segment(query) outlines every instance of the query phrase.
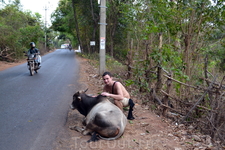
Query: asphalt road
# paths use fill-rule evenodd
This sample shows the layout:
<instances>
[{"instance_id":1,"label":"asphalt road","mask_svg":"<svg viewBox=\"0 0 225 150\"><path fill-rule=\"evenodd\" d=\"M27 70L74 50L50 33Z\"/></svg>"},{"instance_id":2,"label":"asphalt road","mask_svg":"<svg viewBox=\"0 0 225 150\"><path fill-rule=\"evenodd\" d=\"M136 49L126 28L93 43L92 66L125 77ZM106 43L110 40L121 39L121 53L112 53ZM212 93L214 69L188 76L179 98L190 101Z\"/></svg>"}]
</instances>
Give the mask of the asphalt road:
<instances>
[{"instance_id":1,"label":"asphalt road","mask_svg":"<svg viewBox=\"0 0 225 150\"><path fill-rule=\"evenodd\" d=\"M34 76L30 76L29 71L27 68L26 63L0 72L0 145L0 150L48 150L52 149L53 143L58 132L62 129L66 122L67 113L69 109L69 105L71 104L73 94L78 90L80 90L77 81L79 74L79 66L75 57L75 53L66 49L59 49L54 52L48 54L42 57L42 67L37 74L35 72Z\"/></svg>"}]
</instances>

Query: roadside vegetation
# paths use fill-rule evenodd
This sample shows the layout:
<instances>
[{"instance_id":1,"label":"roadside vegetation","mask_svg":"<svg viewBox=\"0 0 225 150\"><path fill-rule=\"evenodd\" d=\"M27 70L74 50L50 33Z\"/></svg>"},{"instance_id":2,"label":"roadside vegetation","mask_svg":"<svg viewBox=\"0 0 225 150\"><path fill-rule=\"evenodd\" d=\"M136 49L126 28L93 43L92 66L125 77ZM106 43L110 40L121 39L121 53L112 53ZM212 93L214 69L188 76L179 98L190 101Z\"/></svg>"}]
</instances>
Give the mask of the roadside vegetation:
<instances>
[{"instance_id":1,"label":"roadside vegetation","mask_svg":"<svg viewBox=\"0 0 225 150\"><path fill-rule=\"evenodd\" d=\"M176 122L188 125L192 124L195 128L203 133L211 136L214 142L221 141L220 145L224 145L225 133L225 65L225 1L207 0L107 0L107 8L106 55L107 68L120 77L124 79L124 84L131 88L132 93L139 96L142 103L148 106L161 115L169 118ZM61 0L58 7L52 15L52 26L47 29L49 38L55 47L52 36L54 32L59 33L59 39L67 40L72 44L74 48L80 46L82 51L81 55L98 61L99 41L99 5L96 0ZM18 57L23 48L25 49L31 39L27 41L27 37L32 35L32 41L43 44L45 28L41 22L39 14L33 15L28 12L21 12L19 6L14 3L0 9L0 58L2 59L1 53L9 53L4 49L9 48L13 56ZM7 17L10 12L27 19L19 20L19 16L11 20ZM90 46L90 41L96 41L96 46ZM18 23L15 28L12 25L12 20ZM34 32L38 34L30 34Z\"/></svg>"},{"instance_id":2,"label":"roadside vegetation","mask_svg":"<svg viewBox=\"0 0 225 150\"><path fill-rule=\"evenodd\" d=\"M0 61L6 61L11 62L19 60L23 58L24 60L23 51L27 51L30 47L30 42L35 42L36 46L40 51L42 55L51 50L55 48L60 48L60 45L64 43L69 38L65 38L65 35L53 30L50 28L46 27L44 23L41 18L42 16L38 13L34 13L28 10L24 10L19 0L9 1L5 0L1 0L0 3Z\"/></svg>"},{"instance_id":3,"label":"roadside vegetation","mask_svg":"<svg viewBox=\"0 0 225 150\"><path fill-rule=\"evenodd\" d=\"M130 87L133 94L138 95L144 104L148 106L158 113L179 123L183 123L187 125L193 124L197 130L209 135L216 141L224 141L225 135L225 114L223 113L225 108L225 78L224 74L225 58L224 24L225 10L225 6L223 1L212 1L206 0L196 1L154 0L137 0L133 1L121 0L109 0L107 3L107 38L106 59L107 69L112 71L119 77L123 78L126 85ZM52 27L55 30L69 33L75 37L73 43L81 46L83 52L87 57L98 61L99 41L99 6L96 1L61 0L59 6L52 16L54 21ZM96 47L90 47L90 41L96 41Z\"/></svg>"}]
</instances>

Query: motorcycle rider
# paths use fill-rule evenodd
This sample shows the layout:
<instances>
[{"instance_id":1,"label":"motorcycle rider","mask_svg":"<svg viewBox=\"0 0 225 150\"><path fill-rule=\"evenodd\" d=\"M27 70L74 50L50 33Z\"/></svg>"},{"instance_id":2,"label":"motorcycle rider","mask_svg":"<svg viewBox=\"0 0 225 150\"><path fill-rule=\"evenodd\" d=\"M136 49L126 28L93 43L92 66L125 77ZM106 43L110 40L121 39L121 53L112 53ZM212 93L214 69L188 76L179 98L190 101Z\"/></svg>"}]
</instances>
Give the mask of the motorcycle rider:
<instances>
[{"instance_id":1,"label":"motorcycle rider","mask_svg":"<svg viewBox=\"0 0 225 150\"><path fill-rule=\"evenodd\" d=\"M71 52L72 48L72 45L70 44L69 43L68 48Z\"/></svg>"},{"instance_id":2,"label":"motorcycle rider","mask_svg":"<svg viewBox=\"0 0 225 150\"><path fill-rule=\"evenodd\" d=\"M40 63L41 65L41 58L39 50L35 47L35 43L33 42L31 42L30 45L31 47L28 51L28 55L33 54L34 54L35 59L36 57L36 61L38 64L39 69L41 67Z\"/></svg>"}]
</instances>

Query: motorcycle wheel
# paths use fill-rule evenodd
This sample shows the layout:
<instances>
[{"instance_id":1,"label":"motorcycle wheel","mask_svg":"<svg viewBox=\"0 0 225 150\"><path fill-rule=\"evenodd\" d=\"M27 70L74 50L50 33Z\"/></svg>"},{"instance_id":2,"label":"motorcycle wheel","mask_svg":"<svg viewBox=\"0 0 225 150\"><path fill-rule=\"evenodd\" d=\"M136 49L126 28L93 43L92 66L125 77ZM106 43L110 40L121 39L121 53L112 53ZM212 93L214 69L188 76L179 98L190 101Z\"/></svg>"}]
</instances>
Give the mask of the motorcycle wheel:
<instances>
[{"instance_id":1,"label":"motorcycle wheel","mask_svg":"<svg viewBox=\"0 0 225 150\"><path fill-rule=\"evenodd\" d=\"M37 74L38 72L39 67L37 63L35 63L35 64L34 70Z\"/></svg>"},{"instance_id":2,"label":"motorcycle wheel","mask_svg":"<svg viewBox=\"0 0 225 150\"><path fill-rule=\"evenodd\" d=\"M29 65L30 75L33 76L34 74L34 68L33 63L30 63Z\"/></svg>"}]
</instances>

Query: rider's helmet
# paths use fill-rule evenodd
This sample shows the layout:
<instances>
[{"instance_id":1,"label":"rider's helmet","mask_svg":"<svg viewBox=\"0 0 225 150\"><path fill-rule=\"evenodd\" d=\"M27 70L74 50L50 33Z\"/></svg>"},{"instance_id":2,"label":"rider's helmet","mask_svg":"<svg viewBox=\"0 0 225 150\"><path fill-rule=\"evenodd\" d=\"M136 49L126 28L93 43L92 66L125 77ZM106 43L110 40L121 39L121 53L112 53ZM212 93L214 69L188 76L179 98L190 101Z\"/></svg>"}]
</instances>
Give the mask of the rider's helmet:
<instances>
[{"instance_id":1,"label":"rider's helmet","mask_svg":"<svg viewBox=\"0 0 225 150\"><path fill-rule=\"evenodd\" d=\"M35 47L35 43L33 42L31 42L30 45L31 47Z\"/></svg>"}]
</instances>

